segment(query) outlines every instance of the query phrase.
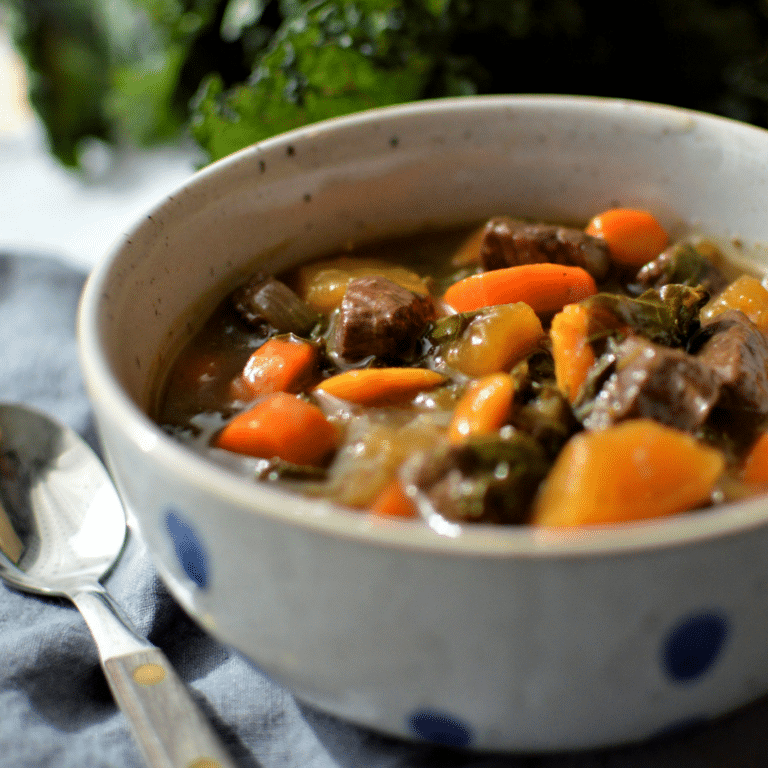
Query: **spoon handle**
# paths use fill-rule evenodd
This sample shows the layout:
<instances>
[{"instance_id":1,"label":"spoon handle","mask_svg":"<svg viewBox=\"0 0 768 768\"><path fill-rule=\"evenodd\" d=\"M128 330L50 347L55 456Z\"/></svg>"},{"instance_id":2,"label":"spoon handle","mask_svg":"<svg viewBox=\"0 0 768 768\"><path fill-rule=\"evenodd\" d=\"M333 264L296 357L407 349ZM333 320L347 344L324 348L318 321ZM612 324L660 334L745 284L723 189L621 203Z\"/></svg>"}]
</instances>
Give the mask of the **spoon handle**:
<instances>
[{"instance_id":1,"label":"spoon handle","mask_svg":"<svg viewBox=\"0 0 768 768\"><path fill-rule=\"evenodd\" d=\"M161 650L154 648L106 659L103 666L115 699L130 721L148 763L155 768L235 768L217 735L201 713L183 682L175 672Z\"/></svg>"},{"instance_id":2,"label":"spoon handle","mask_svg":"<svg viewBox=\"0 0 768 768\"><path fill-rule=\"evenodd\" d=\"M129 721L147 762L153 768L235 768L220 739L193 699L187 687L179 677L162 651L134 631L129 621L100 584L73 594L71 598L83 615L95 639L105 674L115 700Z\"/></svg>"}]
</instances>

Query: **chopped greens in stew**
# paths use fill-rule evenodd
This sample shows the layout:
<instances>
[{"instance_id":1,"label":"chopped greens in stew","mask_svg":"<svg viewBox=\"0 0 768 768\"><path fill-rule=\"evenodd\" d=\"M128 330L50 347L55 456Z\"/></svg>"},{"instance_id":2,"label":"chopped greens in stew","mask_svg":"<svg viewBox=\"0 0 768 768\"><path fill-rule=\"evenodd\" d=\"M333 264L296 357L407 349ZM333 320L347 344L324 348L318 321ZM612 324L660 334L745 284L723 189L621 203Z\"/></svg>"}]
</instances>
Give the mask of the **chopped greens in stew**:
<instances>
[{"instance_id":1,"label":"chopped greens in stew","mask_svg":"<svg viewBox=\"0 0 768 768\"><path fill-rule=\"evenodd\" d=\"M258 272L229 295L177 357L166 376L156 416L163 428L213 459L254 478L370 514L456 523L528 524L546 526L599 525L665 516L768 492L768 291L756 275L742 274L711 242L693 237L673 243L657 219L647 211L613 208L594 217L584 229L496 216L471 231L427 233L313 261L278 276Z\"/></svg>"}]
</instances>

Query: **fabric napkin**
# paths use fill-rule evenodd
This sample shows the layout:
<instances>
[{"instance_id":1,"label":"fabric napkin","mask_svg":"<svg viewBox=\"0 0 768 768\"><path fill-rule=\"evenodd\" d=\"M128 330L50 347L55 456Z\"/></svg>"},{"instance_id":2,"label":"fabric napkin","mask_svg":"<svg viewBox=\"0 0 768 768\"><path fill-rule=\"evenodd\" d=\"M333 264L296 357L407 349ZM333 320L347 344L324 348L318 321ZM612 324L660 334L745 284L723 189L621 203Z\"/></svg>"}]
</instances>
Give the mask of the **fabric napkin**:
<instances>
[{"instance_id":1,"label":"fabric napkin","mask_svg":"<svg viewBox=\"0 0 768 768\"><path fill-rule=\"evenodd\" d=\"M736 714L679 735L642 745L575 755L494 755L459 751L440 746L407 742L378 734L303 706L238 653L209 637L179 608L158 578L139 536L132 531L123 557L106 584L138 628L168 656L223 739L237 764L246 768L567 768L664 766L714 768L768 765L768 701L761 701ZM94 643L79 613L65 600L35 597L0 586L0 768L138 768L144 765L122 714L115 705L100 669ZM0 399L29 403L75 427L98 451L97 439L79 371L74 330L76 306L86 275L54 259L38 255L0 254Z\"/></svg>"}]
</instances>

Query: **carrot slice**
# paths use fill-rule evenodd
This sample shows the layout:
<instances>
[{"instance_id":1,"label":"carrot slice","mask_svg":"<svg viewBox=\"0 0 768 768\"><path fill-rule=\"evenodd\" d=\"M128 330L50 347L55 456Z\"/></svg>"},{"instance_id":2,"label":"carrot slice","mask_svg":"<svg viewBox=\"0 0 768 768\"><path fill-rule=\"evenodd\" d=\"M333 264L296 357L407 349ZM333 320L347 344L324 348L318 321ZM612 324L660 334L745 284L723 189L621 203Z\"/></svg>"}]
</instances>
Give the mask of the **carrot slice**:
<instances>
[{"instance_id":1,"label":"carrot slice","mask_svg":"<svg viewBox=\"0 0 768 768\"><path fill-rule=\"evenodd\" d=\"M457 312L472 311L483 307L524 301L538 313L550 313L559 311L566 304L575 303L598 292L592 275L582 268L548 263L538 263L503 268L472 275L451 285L444 294L444 301Z\"/></svg>"},{"instance_id":2,"label":"carrot slice","mask_svg":"<svg viewBox=\"0 0 768 768\"><path fill-rule=\"evenodd\" d=\"M279 392L271 394L252 408L235 416L219 433L214 441L214 445L227 450L260 458L270 458L277 457L292 463L302 465L320 465L338 444L339 434L336 426L327 420L319 408L291 394Z\"/></svg>"},{"instance_id":3,"label":"carrot slice","mask_svg":"<svg viewBox=\"0 0 768 768\"><path fill-rule=\"evenodd\" d=\"M406 493L399 479L395 478L384 488L376 498L370 510L372 514L377 516L407 518L415 518L419 516L417 508L414 502Z\"/></svg>"},{"instance_id":4,"label":"carrot slice","mask_svg":"<svg viewBox=\"0 0 768 768\"><path fill-rule=\"evenodd\" d=\"M596 360L595 354L589 342L590 315L585 307L579 304L568 304L552 320L550 330L556 382L558 387L572 404L575 400L590 368Z\"/></svg>"},{"instance_id":5,"label":"carrot slice","mask_svg":"<svg viewBox=\"0 0 768 768\"><path fill-rule=\"evenodd\" d=\"M391 367L387 368L356 369L334 375L317 385L316 389L341 399L361 405L380 406L401 403L412 398L421 391L431 389L444 382L444 376L432 370L419 368Z\"/></svg>"},{"instance_id":6,"label":"carrot slice","mask_svg":"<svg viewBox=\"0 0 768 768\"><path fill-rule=\"evenodd\" d=\"M233 383L233 391L237 394L246 393L252 397L269 394L280 391L297 393L311 384L315 373L317 361L317 351L314 345L291 335L287 337L275 337L267 341L250 356L241 374Z\"/></svg>"},{"instance_id":7,"label":"carrot slice","mask_svg":"<svg viewBox=\"0 0 768 768\"><path fill-rule=\"evenodd\" d=\"M614 208L606 211L592 218L585 230L587 234L604 239L608 246L613 261L622 266L639 268L659 255L669 242L668 234L657 219L649 211L625 208Z\"/></svg>"},{"instance_id":8,"label":"carrot slice","mask_svg":"<svg viewBox=\"0 0 768 768\"><path fill-rule=\"evenodd\" d=\"M448 432L449 440L453 443L459 443L471 436L493 433L503 426L509 414L514 395L514 385L510 376L502 373L494 373L473 382L459 401L454 411Z\"/></svg>"},{"instance_id":9,"label":"carrot slice","mask_svg":"<svg viewBox=\"0 0 768 768\"><path fill-rule=\"evenodd\" d=\"M626 421L602 431L577 434L566 444L541 488L534 504L533 523L540 526L561 527L615 523L665 516L691 509L708 501L714 484L724 470L725 462L722 452L698 442L690 435L647 419Z\"/></svg>"},{"instance_id":10,"label":"carrot slice","mask_svg":"<svg viewBox=\"0 0 768 768\"><path fill-rule=\"evenodd\" d=\"M742 467L741 478L748 483L768 483L768 432L763 432L755 441L750 448L748 452Z\"/></svg>"}]
</instances>

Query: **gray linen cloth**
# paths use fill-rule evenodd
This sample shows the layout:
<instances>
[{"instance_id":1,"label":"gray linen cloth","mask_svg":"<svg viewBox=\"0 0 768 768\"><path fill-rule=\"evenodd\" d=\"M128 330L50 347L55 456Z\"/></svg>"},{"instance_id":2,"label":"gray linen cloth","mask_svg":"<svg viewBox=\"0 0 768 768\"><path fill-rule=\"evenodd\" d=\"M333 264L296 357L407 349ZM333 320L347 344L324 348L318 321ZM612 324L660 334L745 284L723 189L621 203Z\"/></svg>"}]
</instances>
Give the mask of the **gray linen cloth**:
<instances>
[{"instance_id":1,"label":"gray linen cloth","mask_svg":"<svg viewBox=\"0 0 768 768\"><path fill-rule=\"evenodd\" d=\"M646 744L575 755L493 755L456 751L442 746L407 742L380 735L303 706L239 654L210 638L179 608L159 580L138 536L132 532L124 556L106 584L141 632L166 653L226 743L237 764L247 768L567 768L663 766L708 768L768 766L768 702L762 701L722 720ZM67 601L28 595L0 586L0 768L137 768L143 765L124 718L114 704L100 668L94 644L81 617ZM85 275L49 257L0 255L0 399L33 404L74 427L98 450L91 414L80 377L74 333L75 311Z\"/></svg>"}]
</instances>

